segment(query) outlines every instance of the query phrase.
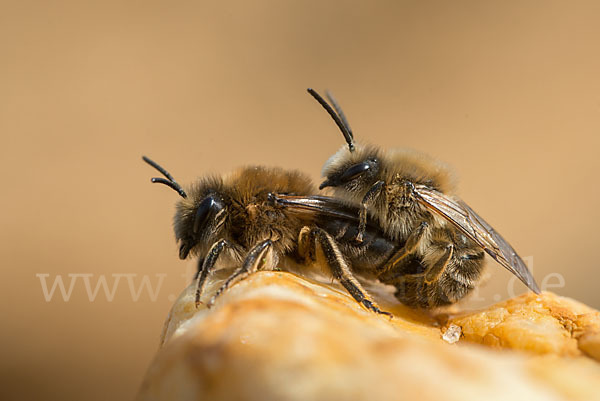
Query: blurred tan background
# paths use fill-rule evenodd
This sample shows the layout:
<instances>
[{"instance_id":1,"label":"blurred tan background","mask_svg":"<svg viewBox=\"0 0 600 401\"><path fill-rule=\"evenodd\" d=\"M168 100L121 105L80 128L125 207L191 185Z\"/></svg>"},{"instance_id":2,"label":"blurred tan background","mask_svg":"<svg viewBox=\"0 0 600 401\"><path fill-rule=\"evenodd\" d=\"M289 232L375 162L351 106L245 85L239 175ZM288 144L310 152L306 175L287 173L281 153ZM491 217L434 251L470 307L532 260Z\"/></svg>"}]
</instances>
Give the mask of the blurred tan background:
<instances>
[{"instance_id":1,"label":"blurred tan background","mask_svg":"<svg viewBox=\"0 0 600 401\"><path fill-rule=\"evenodd\" d=\"M141 1L54 2L6 1L0 2L0 166L4 176L0 207L2 273L0 310L2 314L0 399L92 400L132 399L157 346L161 327L173 299L187 284L195 263L179 261L171 227L175 192L148 183L154 171L139 159L145 153L166 166L182 184L210 172L222 173L244 164L257 163L301 169L317 180L323 163L343 142L332 121L305 91L307 86L332 90L344 108L359 139L388 147L409 147L422 150L451 164L460 178L460 194L532 263L539 284L600 308L597 261L600 190L597 185L600 112L600 3L594 1L426 2L420 1L332 2L314 1L193 2ZM58 289L47 303L41 282L51 285L59 274L69 286L69 274L86 274L93 290L100 277L106 277L110 288L121 274L112 302L101 289L94 302L88 298L84 276L76 277L67 302ZM478 303L489 304L510 295L510 275L490 262L490 282L480 291ZM138 291L145 276L156 291L155 298L144 289L136 302L128 284ZM522 284L514 284L516 294L524 291Z\"/></svg>"}]
</instances>

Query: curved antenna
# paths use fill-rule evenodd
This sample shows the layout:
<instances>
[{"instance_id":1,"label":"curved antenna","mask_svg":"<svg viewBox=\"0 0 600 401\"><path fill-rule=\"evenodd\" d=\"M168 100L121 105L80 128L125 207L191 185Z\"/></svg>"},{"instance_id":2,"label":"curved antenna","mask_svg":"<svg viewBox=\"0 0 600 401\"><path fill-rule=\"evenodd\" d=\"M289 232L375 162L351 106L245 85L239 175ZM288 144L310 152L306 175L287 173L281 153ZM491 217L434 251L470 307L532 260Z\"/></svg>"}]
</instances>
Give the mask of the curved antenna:
<instances>
[{"instance_id":1,"label":"curved antenna","mask_svg":"<svg viewBox=\"0 0 600 401\"><path fill-rule=\"evenodd\" d=\"M351 152L355 150L352 131L350 130L344 115L340 112L341 110L337 102L333 101L332 102L336 110L336 111L314 90L312 88L308 88L307 90L309 94L315 98L328 113L332 118L338 127L341 131L348 145ZM331 102L332 96L331 98L329 94L328 97Z\"/></svg>"},{"instance_id":2,"label":"curved antenna","mask_svg":"<svg viewBox=\"0 0 600 401\"><path fill-rule=\"evenodd\" d=\"M182 197L186 198L188 196L187 195L183 189L176 183L167 180L162 178L158 178L154 177L156 178L151 178L151 182L154 183L159 183L164 184L168 186L178 192Z\"/></svg>"},{"instance_id":3,"label":"curved antenna","mask_svg":"<svg viewBox=\"0 0 600 401\"><path fill-rule=\"evenodd\" d=\"M183 189L173 178L165 169L152 160L145 156L142 157L144 163L145 162L157 170L168 179L160 178L151 178L151 183L160 183L166 185L174 190L180 194L183 198L187 198L187 194Z\"/></svg>"},{"instance_id":4,"label":"curved antenna","mask_svg":"<svg viewBox=\"0 0 600 401\"><path fill-rule=\"evenodd\" d=\"M343 123L351 137L353 141L354 139L353 132L345 115L341 107L335 98L332 94L332 93L327 90L326 89L325 94L327 98L333 107Z\"/></svg>"}]
</instances>

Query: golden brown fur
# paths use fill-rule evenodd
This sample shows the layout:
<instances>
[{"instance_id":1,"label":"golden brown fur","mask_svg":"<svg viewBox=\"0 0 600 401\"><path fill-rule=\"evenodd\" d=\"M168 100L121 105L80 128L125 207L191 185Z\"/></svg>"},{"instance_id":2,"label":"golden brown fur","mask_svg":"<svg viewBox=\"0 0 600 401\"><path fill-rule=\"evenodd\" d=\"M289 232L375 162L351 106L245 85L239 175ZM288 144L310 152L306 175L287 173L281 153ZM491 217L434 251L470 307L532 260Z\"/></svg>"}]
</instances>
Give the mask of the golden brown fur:
<instances>
[{"instance_id":1,"label":"golden brown fur","mask_svg":"<svg viewBox=\"0 0 600 401\"><path fill-rule=\"evenodd\" d=\"M356 150L350 153L347 145L344 145L326 162L322 170L322 175L328 178L333 172L347 168L352 165L372 157L387 160L383 167L382 176L398 175L409 178L415 183L428 184L442 192L450 194L454 192L456 185L454 175L446 164L423 153L410 149L399 149L385 150L372 145L357 145ZM355 199L359 201L363 199Z\"/></svg>"},{"instance_id":2,"label":"golden brown fur","mask_svg":"<svg viewBox=\"0 0 600 401\"><path fill-rule=\"evenodd\" d=\"M387 151L371 145L357 145L353 152L349 152L348 147L344 146L329 159L325 164L322 171L323 176L330 177L337 175L354 165L368 159L376 159L378 163L378 171L373 175L363 180L359 177L342 185L332 187L332 191L335 196L354 205L360 204L366 193L376 181L382 180L386 181L385 195L378 198L370 206L369 211L389 236L395 240L403 240L411 233L419 222L424 220L433 221L440 225L445 226L447 222L436 218L427 210L420 208L416 204L404 205L402 201L404 194L404 188L400 185L402 181L409 181L415 184L426 185L443 193L452 194L455 188L455 180L448 167L443 163L424 154L411 150L395 150ZM410 213L401 213L401 210L410 211Z\"/></svg>"},{"instance_id":3,"label":"golden brown fur","mask_svg":"<svg viewBox=\"0 0 600 401\"><path fill-rule=\"evenodd\" d=\"M316 189L309 178L299 172L259 166L251 166L239 169L223 178L215 176L200 179L188 189L189 196L180 200L177 205L177 210L174 220L176 239L183 242L188 241L195 242L189 253L196 255L204 255L216 240L225 239L246 249L263 240L272 239L277 253L288 253L293 249L300 230L307 222L293 215L287 215L283 209L276 207L268 198L268 194L272 192L289 194L306 195L315 193ZM223 223L218 227L211 227L198 233L200 237L191 236L195 213L200 202L209 194L218 194L223 200L225 207Z\"/></svg>"}]
</instances>

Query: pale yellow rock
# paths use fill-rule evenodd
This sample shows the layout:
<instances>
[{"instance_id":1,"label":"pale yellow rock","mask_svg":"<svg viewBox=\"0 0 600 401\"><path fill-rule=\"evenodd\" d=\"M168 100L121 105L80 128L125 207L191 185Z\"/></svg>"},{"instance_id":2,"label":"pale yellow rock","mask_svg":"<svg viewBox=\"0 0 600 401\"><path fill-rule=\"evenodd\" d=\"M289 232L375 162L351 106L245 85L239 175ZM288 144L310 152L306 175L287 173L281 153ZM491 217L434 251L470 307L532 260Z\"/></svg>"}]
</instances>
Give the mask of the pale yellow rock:
<instances>
[{"instance_id":1,"label":"pale yellow rock","mask_svg":"<svg viewBox=\"0 0 600 401\"><path fill-rule=\"evenodd\" d=\"M176 302L165 325L162 347L149 368L137 400L434 400L438 401L499 400L600 400L600 364L581 354L597 355L596 312L578 303L548 294L541 295L541 301L518 298L480 313L450 319L445 325L438 325L435 317L401 306L386 293L376 294L382 307L394 313L393 319L367 312L337 286L317 283L290 273L274 272L259 272L228 290L211 310L194 308L192 287L188 288ZM442 334L451 321L461 325L464 337L453 346L442 340ZM483 347L464 340L470 338L496 338L488 341L495 346L531 349L543 355ZM212 293L217 283L209 283L205 293ZM528 339L533 334L548 341Z\"/></svg>"},{"instance_id":2,"label":"pale yellow rock","mask_svg":"<svg viewBox=\"0 0 600 401\"><path fill-rule=\"evenodd\" d=\"M600 361L600 313L576 301L546 292L540 295L530 293L495 305L483 311L471 313L450 318L446 325L454 324L462 328L462 341L474 342L500 348L509 348L541 354L550 354L562 356L578 356L586 354Z\"/></svg>"}]
</instances>

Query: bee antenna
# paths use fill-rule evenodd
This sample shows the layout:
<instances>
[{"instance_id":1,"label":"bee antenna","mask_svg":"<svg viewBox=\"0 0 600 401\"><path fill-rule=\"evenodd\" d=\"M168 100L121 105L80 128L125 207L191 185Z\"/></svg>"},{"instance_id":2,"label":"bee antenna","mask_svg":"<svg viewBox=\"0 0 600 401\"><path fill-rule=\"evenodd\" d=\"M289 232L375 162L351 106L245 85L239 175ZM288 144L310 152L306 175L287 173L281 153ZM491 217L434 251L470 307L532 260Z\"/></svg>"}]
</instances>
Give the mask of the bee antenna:
<instances>
[{"instance_id":1,"label":"bee antenna","mask_svg":"<svg viewBox=\"0 0 600 401\"><path fill-rule=\"evenodd\" d=\"M326 89L325 94L327 98L333 107L340 118L343 124L346 128L353 141L354 139L353 132L345 115L341 107L335 98L332 93L327 90Z\"/></svg>"},{"instance_id":2,"label":"bee antenna","mask_svg":"<svg viewBox=\"0 0 600 401\"><path fill-rule=\"evenodd\" d=\"M315 98L323 108L327 111L343 134L351 152L355 149L354 145L353 134L351 129L341 109L338 104L332 96L327 92L326 94L329 100L332 104L334 108L332 108L313 88L308 88L307 90L309 94Z\"/></svg>"},{"instance_id":3,"label":"bee antenna","mask_svg":"<svg viewBox=\"0 0 600 401\"><path fill-rule=\"evenodd\" d=\"M180 194L183 198L187 198L187 194L183 189L173 178L168 171L167 171L162 167L152 160L145 156L142 157L144 163L145 162L157 170L168 179L160 178L151 178L151 183L160 183L166 185L174 190Z\"/></svg>"}]
</instances>

